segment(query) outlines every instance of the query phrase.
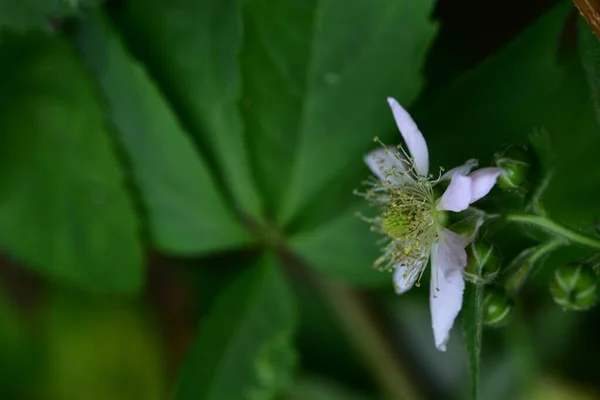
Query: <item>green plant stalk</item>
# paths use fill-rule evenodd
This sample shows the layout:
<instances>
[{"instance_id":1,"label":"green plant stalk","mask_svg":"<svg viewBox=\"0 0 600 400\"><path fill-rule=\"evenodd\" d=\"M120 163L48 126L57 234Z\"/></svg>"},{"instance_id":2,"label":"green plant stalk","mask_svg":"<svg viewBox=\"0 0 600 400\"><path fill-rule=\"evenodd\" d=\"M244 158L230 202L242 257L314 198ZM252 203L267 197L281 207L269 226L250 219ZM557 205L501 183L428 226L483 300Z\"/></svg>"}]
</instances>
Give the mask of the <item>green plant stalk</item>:
<instances>
[{"instance_id":1,"label":"green plant stalk","mask_svg":"<svg viewBox=\"0 0 600 400\"><path fill-rule=\"evenodd\" d=\"M342 284L333 282L319 276L316 281L324 296L328 301L351 339L355 344L372 373L382 393L382 397L387 400L414 400L423 399L418 389L410 378L408 371L398 358L394 356L384 335L379 328L376 322L357 292L353 289Z\"/></svg>"},{"instance_id":2,"label":"green plant stalk","mask_svg":"<svg viewBox=\"0 0 600 400\"><path fill-rule=\"evenodd\" d=\"M532 214L510 214L505 216L505 219L510 222L516 222L536 226L548 232L562 236L570 242L586 246L600 250L600 240L577 232L555 222L546 217Z\"/></svg>"},{"instance_id":3,"label":"green plant stalk","mask_svg":"<svg viewBox=\"0 0 600 400\"><path fill-rule=\"evenodd\" d=\"M424 398L418 386L411 377L409 370L399 358L394 355L389 338L369 309L364 299L357 290L338 282L333 281L314 271L314 268L306 264L284 246L284 244L276 247L281 261L287 268L304 274L313 285L321 294L323 298L338 319L340 326L345 332L358 350L381 393L381 398L385 400L419 400Z\"/></svg>"}]
</instances>

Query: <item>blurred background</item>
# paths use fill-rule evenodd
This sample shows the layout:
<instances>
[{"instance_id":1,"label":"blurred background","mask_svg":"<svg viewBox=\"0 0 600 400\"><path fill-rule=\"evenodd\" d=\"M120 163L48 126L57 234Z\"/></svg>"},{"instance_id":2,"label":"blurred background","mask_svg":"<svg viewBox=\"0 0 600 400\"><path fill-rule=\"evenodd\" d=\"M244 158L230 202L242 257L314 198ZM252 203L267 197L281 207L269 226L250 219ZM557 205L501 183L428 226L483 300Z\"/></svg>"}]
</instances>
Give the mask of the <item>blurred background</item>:
<instances>
[{"instance_id":1,"label":"blurred background","mask_svg":"<svg viewBox=\"0 0 600 400\"><path fill-rule=\"evenodd\" d=\"M599 77L600 45L572 2L548 0L278 0L0 0L0 399L46 400L277 399L306 400L415 399L469 399L471 383L459 316L445 354L436 350L431 330L427 283L399 297L394 294L390 274L373 270L378 240L354 214L368 206L351 192L369 175L361 156L375 147L375 135L390 144L401 141L384 98L394 96L409 109L428 141L432 166L452 167L474 157L487 166L503 145L525 145L529 134L543 128L551 138L554 174L544 199L548 212L559 222L584 230L599 222L600 168L596 157L600 146ZM479 390L481 399L600 399L599 341L600 309L567 312L554 302L548 288L553 269L587 253L570 248L547 258L514 299L511 319L501 327L484 329ZM514 227L486 233L502 254L503 266L534 241Z\"/></svg>"}]
</instances>

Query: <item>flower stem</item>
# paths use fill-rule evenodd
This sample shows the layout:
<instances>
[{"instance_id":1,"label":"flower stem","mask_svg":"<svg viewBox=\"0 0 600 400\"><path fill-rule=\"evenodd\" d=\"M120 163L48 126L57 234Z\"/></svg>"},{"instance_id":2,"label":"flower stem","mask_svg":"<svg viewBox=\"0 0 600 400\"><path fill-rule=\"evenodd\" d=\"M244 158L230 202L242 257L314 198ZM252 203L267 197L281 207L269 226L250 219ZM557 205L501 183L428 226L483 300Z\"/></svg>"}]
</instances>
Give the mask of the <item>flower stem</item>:
<instances>
[{"instance_id":1,"label":"flower stem","mask_svg":"<svg viewBox=\"0 0 600 400\"><path fill-rule=\"evenodd\" d=\"M539 227L548 232L556 234L561 236L568 240L568 241L600 250L600 240L577 232L555 222L544 216L529 214L510 214L505 217L506 221L521 223Z\"/></svg>"},{"instance_id":2,"label":"flower stem","mask_svg":"<svg viewBox=\"0 0 600 400\"><path fill-rule=\"evenodd\" d=\"M418 389L409 377L410 375L405 367L398 358L394 356L390 344L357 292L353 289L342 284L333 282L319 276L318 283L323 293L351 339L357 347L368 367L372 371L384 398L392 400L400 399L413 400L422 399Z\"/></svg>"},{"instance_id":3,"label":"flower stem","mask_svg":"<svg viewBox=\"0 0 600 400\"><path fill-rule=\"evenodd\" d=\"M374 316L364 296L358 291L349 286L331 280L315 272L313 267L306 264L284 246L278 249L279 257L292 273L304 275L322 295L325 301L338 319L340 326L345 332L356 347L381 392L381 398L385 400L419 400L424 398L406 366L401 359L394 354L393 343L384 328Z\"/></svg>"}]
</instances>

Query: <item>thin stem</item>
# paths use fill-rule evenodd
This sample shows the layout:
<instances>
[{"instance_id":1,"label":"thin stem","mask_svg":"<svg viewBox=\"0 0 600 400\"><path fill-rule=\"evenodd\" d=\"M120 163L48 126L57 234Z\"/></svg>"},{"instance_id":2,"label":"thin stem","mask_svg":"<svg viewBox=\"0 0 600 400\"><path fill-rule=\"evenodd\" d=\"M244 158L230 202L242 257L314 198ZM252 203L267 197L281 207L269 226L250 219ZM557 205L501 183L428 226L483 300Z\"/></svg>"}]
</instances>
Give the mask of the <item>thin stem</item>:
<instances>
[{"instance_id":1,"label":"thin stem","mask_svg":"<svg viewBox=\"0 0 600 400\"><path fill-rule=\"evenodd\" d=\"M600 250L600 240L592 237L590 237L570 229L553 221L546 217L532 214L510 214L505 217L507 221L522 223L540 227L541 228L546 231L557 234L565 238L571 242L594 248Z\"/></svg>"},{"instance_id":2,"label":"thin stem","mask_svg":"<svg viewBox=\"0 0 600 400\"><path fill-rule=\"evenodd\" d=\"M359 292L346 285L331 280L313 271L312 268L283 246L277 249L279 257L290 273L301 274L307 278L322 295L324 300L328 303L346 333L356 347L382 394L382 398L386 400L419 400L423 397L407 369L399 358L395 356L392 344Z\"/></svg>"},{"instance_id":3,"label":"thin stem","mask_svg":"<svg viewBox=\"0 0 600 400\"><path fill-rule=\"evenodd\" d=\"M396 399L415 400L423 398L409 377L409 373L394 354L387 340L379 329L377 323L356 291L348 286L330 281L322 277L318 277L318 285L335 312L343 326L359 350L377 382L385 399L396 400Z\"/></svg>"}]
</instances>

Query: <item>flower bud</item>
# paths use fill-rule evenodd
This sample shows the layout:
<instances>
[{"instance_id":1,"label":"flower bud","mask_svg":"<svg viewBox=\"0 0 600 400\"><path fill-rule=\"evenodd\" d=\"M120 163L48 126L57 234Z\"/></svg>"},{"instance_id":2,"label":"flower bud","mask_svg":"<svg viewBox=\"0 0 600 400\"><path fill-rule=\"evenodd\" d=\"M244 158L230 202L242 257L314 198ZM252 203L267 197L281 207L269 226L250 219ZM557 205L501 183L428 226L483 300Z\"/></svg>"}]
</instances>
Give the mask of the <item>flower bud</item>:
<instances>
[{"instance_id":1,"label":"flower bud","mask_svg":"<svg viewBox=\"0 0 600 400\"><path fill-rule=\"evenodd\" d=\"M513 306L512 301L502 292L496 289L488 289L484 295L483 308L483 321L485 325L496 327L501 326L508 322L509 319L512 314Z\"/></svg>"},{"instance_id":2,"label":"flower bud","mask_svg":"<svg viewBox=\"0 0 600 400\"><path fill-rule=\"evenodd\" d=\"M529 158L525 150L520 147L511 147L502 155L496 157L496 165L506 171L498 177L497 183L500 188L507 190L515 190L524 186L528 179L530 168Z\"/></svg>"},{"instance_id":3,"label":"flower bud","mask_svg":"<svg viewBox=\"0 0 600 400\"><path fill-rule=\"evenodd\" d=\"M465 279L475 284L489 283L497 274L500 268L500 258L491 245L479 242L477 243L472 243L467 249L467 264L464 275Z\"/></svg>"},{"instance_id":4,"label":"flower bud","mask_svg":"<svg viewBox=\"0 0 600 400\"><path fill-rule=\"evenodd\" d=\"M556 303L566 309L575 310L584 310L589 308L595 304L597 299L597 276L590 265L578 264L570 264L558 267L555 271L554 278L550 286L551 293Z\"/></svg>"},{"instance_id":5,"label":"flower bud","mask_svg":"<svg viewBox=\"0 0 600 400\"><path fill-rule=\"evenodd\" d=\"M471 242L476 235L479 229L486 219L486 213L480 210L473 208L469 208L459 213L448 213L448 222L443 226L448 226L451 231L456 233L464 238L467 242Z\"/></svg>"}]
</instances>

